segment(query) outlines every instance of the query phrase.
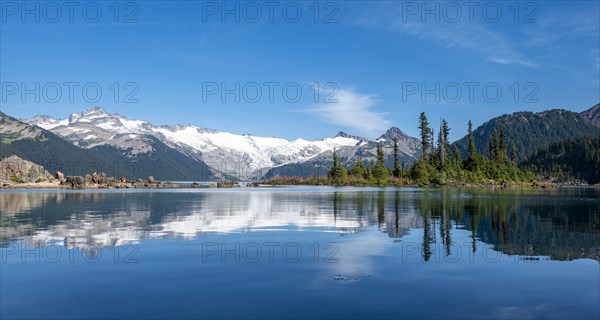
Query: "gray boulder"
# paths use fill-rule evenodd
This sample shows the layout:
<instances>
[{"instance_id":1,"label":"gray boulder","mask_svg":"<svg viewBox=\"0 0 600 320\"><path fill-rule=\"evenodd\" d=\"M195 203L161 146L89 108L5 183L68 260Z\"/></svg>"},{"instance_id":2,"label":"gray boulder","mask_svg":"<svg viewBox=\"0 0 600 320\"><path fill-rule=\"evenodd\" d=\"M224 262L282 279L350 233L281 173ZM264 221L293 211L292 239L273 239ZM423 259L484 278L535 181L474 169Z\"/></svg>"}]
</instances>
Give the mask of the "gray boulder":
<instances>
[{"instance_id":1,"label":"gray boulder","mask_svg":"<svg viewBox=\"0 0 600 320\"><path fill-rule=\"evenodd\" d=\"M82 176L67 176L66 178L65 185L67 185L74 188L81 188L85 186L86 180L87 179Z\"/></svg>"}]
</instances>

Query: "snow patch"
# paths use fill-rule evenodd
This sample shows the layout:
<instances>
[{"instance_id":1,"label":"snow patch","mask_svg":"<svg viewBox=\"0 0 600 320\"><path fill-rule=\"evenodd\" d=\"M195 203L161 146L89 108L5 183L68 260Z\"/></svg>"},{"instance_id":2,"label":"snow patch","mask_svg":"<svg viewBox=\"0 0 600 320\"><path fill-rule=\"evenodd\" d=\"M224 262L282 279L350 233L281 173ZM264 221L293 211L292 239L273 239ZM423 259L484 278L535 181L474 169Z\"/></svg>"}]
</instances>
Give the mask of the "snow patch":
<instances>
[{"instance_id":1,"label":"snow patch","mask_svg":"<svg viewBox=\"0 0 600 320\"><path fill-rule=\"evenodd\" d=\"M140 139L140 135L151 135L176 148L197 151L210 166L219 171L224 170L220 166L226 167L231 170L230 166L237 168L243 165L254 170L274 167L308 160L336 148L357 146L365 141L345 136L339 136L312 141L299 138L292 141L283 138L254 136L247 134L240 135L228 132L221 132L200 128L192 125L154 126L149 122L141 120L131 120L118 114L108 114L101 108L92 108L79 113L72 114L68 120L37 118L43 128L53 129L61 125L66 126L54 132L64 136L74 134L81 137L87 134L83 140L101 137L107 144L118 144L124 141L105 137L109 135L117 136L127 134L130 139Z\"/></svg>"}]
</instances>

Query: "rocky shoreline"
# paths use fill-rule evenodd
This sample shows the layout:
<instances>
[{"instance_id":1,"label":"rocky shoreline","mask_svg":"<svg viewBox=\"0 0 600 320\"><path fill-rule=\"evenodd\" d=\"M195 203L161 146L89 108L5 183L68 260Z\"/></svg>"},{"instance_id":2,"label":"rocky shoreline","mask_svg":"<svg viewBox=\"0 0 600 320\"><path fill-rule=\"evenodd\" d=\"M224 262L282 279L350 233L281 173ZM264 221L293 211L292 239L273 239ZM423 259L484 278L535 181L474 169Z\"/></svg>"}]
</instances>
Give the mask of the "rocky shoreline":
<instances>
[{"instance_id":1,"label":"rocky shoreline","mask_svg":"<svg viewBox=\"0 0 600 320\"><path fill-rule=\"evenodd\" d=\"M61 172L57 172L53 175L41 166L16 156L12 156L0 161L0 189L119 189L142 188L148 189L167 188L203 188L218 187L220 188L237 186L232 182L220 182L212 184L200 184L195 182L187 184L166 182L161 182L150 176L146 179L142 179L130 180L125 177L117 178L108 176L104 173L98 173L88 174L81 176L66 176Z\"/></svg>"},{"instance_id":2,"label":"rocky shoreline","mask_svg":"<svg viewBox=\"0 0 600 320\"><path fill-rule=\"evenodd\" d=\"M210 184L161 182L150 176L146 179L140 179L130 180L125 177L117 178L108 176L104 173L96 173L79 176L65 176L61 171L53 175L39 165L15 156L0 160L0 189L160 189L183 188L232 188L242 186L232 181L215 182ZM586 186L577 184L559 183L548 181L541 181L528 184L502 184L492 183L446 185L445 187L473 188L540 188ZM272 179L261 182L257 182L245 185L249 187L268 186L277 187L298 185L313 186L342 186L328 183L323 179L310 183L303 179ZM345 186L367 186L381 187L385 186L408 187L444 187L435 185L412 185L405 182L399 184L389 183L383 185L347 184Z\"/></svg>"},{"instance_id":3,"label":"rocky shoreline","mask_svg":"<svg viewBox=\"0 0 600 320\"><path fill-rule=\"evenodd\" d=\"M151 176L147 179L129 180L125 178L117 179L113 177L108 177L103 173L95 173L91 175L79 176L70 176L64 177L61 172L57 172L54 178L42 181L30 182L22 182L2 181L0 184L0 189L133 189L152 189L175 188L203 188L220 187L219 184L211 185L202 185L195 182L187 184L181 183L161 182L156 180Z\"/></svg>"}]
</instances>

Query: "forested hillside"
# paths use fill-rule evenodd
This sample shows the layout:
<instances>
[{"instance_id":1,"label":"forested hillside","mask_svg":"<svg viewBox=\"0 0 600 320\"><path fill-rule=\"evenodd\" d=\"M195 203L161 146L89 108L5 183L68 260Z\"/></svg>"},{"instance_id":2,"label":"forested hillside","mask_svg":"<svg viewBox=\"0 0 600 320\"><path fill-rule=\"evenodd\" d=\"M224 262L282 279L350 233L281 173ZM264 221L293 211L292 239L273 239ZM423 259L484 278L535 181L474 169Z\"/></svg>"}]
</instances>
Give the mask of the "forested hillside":
<instances>
[{"instance_id":1,"label":"forested hillside","mask_svg":"<svg viewBox=\"0 0 600 320\"><path fill-rule=\"evenodd\" d=\"M600 127L600 103L598 104L597 104L593 107L580 113L581 118L582 117L597 127Z\"/></svg>"},{"instance_id":2,"label":"forested hillside","mask_svg":"<svg viewBox=\"0 0 600 320\"><path fill-rule=\"evenodd\" d=\"M547 147L542 149L529 159L522 163L522 167L562 180L567 180L576 179L583 180L591 184L595 184L600 182L600 137L583 137L554 143Z\"/></svg>"},{"instance_id":3,"label":"forested hillside","mask_svg":"<svg viewBox=\"0 0 600 320\"><path fill-rule=\"evenodd\" d=\"M600 136L600 129L579 114L571 111L555 109L538 113L528 112L519 112L494 118L477 127L473 132L478 153L487 155L491 137L493 132L503 126L504 128L509 147L514 143L517 163L523 161L534 154L540 149L545 147L552 143L587 136ZM453 143L457 146L462 156L466 157L468 150L468 137L466 136Z\"/></svg>"},{"instance_id":4,"label":"forested hillside","mask_svg":"<svg viewBox=\"0 0 600 320\"><path fill-rule=\"evenodd\" d=\"M14 155L43 166L47 170L53 173L60 171L68 175L77 175L90 174L94 172L104 172L109 175L118 177L124 176L130 179L153 177L160 180L209 180L213 178L213 171L202 162L193 160L170 148L163 143L154 138L150 137L154 151L147 153L128 156L121 150L117 150L111 146L99 146L89 149L84 149L76 146L47 130L23 123L0 112L0 157L4 158Z\"/></svg>"}]
</instances>

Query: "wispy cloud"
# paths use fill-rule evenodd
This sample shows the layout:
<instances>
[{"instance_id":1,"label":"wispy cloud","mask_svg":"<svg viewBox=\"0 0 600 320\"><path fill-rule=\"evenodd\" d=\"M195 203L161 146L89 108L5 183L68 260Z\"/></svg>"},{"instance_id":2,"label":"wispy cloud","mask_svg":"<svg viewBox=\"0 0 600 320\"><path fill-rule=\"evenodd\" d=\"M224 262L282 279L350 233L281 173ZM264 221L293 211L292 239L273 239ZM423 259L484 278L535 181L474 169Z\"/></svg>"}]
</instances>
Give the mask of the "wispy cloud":
<instances>
[{"instance_id":1,"label":"wispy cloud","mask_svg":"<svg viewBox=\"0 0 600 320\"><path fill-rule=\"evenodd\" d=\"M386 129L392 124L384 118L386 113L377 112L372 109L375 104L375 101L372 95L361 94L348 89L340 89L335 95L334 99L338 102L320 103L317 107L310 110L309 111L320 120L327 123L343 126L358 132L369 136L373 136L380 133Z\"/></svg>"},{"instance_id":2,"label":"wispy cloud","mask_svg":"<svg viewBox=\"0 0 600 320\"><path fill-rule=\"evenodd\" d=\"M600 85L598 78L598 72L600 68L600 52L598 46L598 39L600 35L600 22L597 17L600 13L600 6L593 2L578 2L577 5L567 8L546 8L543 12L543 16L540 16L539 23L533 24L521 30L522 47L537 52L537 61L548 70L553 69L571 77L574 81L582 83L591 83L596 86Z\"/></svg>"},{"instance_id":3,"label":"wispy cloud","mask_svg":"<svg viewBox=\"0 0 600 320\"><path fill-rule=\"evenodd\" d=\"M582 8L581 4L572 8L557 10L545 10L543 17L540 17L539 22L522 29L523 37L526 41L522 44L529 47L537 47L550 48L550 50L559 50L563 47L569 47L573 46L573 42L584 38L597 39L599 34L600 24L598 17L600 10L597 5L590 7L586 6Z\"/></svg>"},{"instance_id":4,"label":"wispy cloud","mask_svg":"<svg viewBox=\"0 0 600 320\"><path fill-rule=\"evenodd\" d=\"M386 10L363 16L357 20L357 24L373 28L378 28L407 35L421 39L435 46L458 50L477 57L494 63L520 65L530 67L537 67L536 63L519 52L509 38L484 26L476 23L426 23L418 21L402 21L401 16L394 7L386 7Z\"/></svg>"}]
</instances>

